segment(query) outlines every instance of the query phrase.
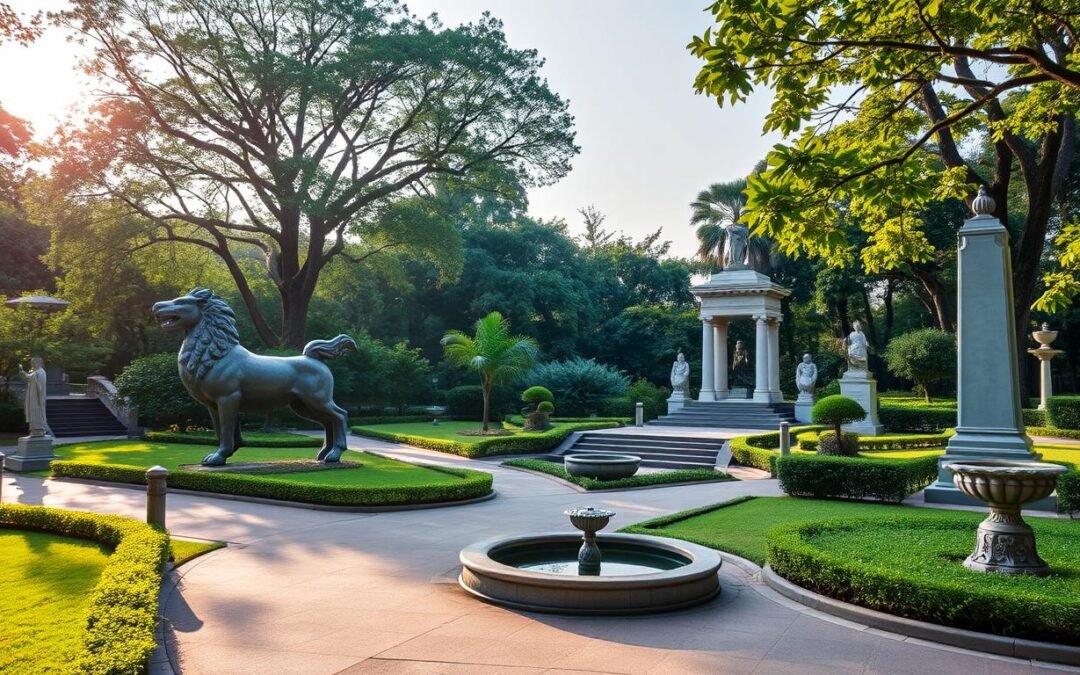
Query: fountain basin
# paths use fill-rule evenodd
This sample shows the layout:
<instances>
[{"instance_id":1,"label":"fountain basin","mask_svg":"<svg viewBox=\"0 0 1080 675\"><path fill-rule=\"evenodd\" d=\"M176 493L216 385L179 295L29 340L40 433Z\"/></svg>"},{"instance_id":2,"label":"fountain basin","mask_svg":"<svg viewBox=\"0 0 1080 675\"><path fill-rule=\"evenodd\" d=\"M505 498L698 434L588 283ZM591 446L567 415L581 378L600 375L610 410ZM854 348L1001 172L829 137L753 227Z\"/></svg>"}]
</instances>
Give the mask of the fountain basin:
<instances>
[{"instance_id":1,"label":"fountain basin","mask_svg":"<svg viewBox=\"0 0 1080 675\"><path fill-rule=\"evenodd\" d=\"M564 467L568 474L578 477L583 477L601 480L609 480L632 477L637 471L641 461L641 457L625 454L591 453L580 453L565 456L564 461Z\"/></svg>"},{"instance_id":2,"label":"fountain basin","mask_svg":"<svg viewBox=\"0 0 1080 675\"><path fill-rule=\"evenodd\" d=\"M578 615L621 615L651 613L680 609L710 600L720 592L718 573L722 560L716 551L682 541L658 537L618 534L596 535L596 541L603 553L600 575L578 575L578 553L582 537L575 533L548 533L520 537L487 539L467 547L459 555L462 566L459 583L465 591L485 601L521 610Z\"/></svg>"}]
</instances>

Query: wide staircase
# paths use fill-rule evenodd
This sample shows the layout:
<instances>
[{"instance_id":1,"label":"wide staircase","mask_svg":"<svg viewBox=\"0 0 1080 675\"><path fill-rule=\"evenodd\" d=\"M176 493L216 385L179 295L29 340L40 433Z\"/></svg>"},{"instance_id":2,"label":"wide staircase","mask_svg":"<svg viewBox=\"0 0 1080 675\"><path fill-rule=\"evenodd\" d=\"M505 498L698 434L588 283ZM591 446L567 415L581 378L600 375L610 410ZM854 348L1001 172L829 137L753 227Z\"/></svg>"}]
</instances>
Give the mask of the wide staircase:
<instances>
[{"instance_id":1,"label":"wide staircase","mask_svg":"<svg viewBox=\"0 0 1080 675\"><path fill-rule=\"evenodd\" d=\"M56 437L94 436L119 436L127 434L127 429L109 410L99 399L90 397L47 398L46 403L46 413L48 423Z\"/></svg>"},{"instance_id":2,"label":"wide staircase","mask_svg":"<svg viewBox=\"0 0 1080 675\"><path fill-rule=\"evenodd\" d=\"M662 416L646 424L656 426L678 426L691 427L777 430L781 421L795 423L793 403L761 403L747 400L715 402L688 401L685 406L674 413Z\"/></svg>"},{"instance_id":3,"label":"wide staircase","mask_svg":"<svg viewBox=\"0 0 1080 675\"><path fill-rule=\"evenodd\" d=\"M633 434L595 433L587 432L582 434L572 446L564 451L561 455L580 453L608 453L631 454L642 458L641 466L674 469L703 468L713 468L725 441L721 439L714 439L678 436Z\"/></svg>"}]
</instances>

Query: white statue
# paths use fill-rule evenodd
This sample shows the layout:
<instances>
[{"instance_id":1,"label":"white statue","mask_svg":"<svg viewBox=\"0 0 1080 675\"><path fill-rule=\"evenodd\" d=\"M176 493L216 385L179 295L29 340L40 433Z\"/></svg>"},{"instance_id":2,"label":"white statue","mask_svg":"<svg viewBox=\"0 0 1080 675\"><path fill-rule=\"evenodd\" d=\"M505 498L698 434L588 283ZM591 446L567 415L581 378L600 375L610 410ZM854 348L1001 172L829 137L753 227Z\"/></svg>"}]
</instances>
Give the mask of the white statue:
<instances>
[{"instance_id":1,"label":"white statue","mask_svg":"<svg viewBox=\"0 0 1080 675\"><path fill-rule=\"evenodd\" d=\"M52 435L46 419L46 400L47 378L42 357L32 357L29 371L20 371L21 378L27 383L25 402L25 417L29 427L29 435L39 437Z\"/></svg>"},{"instance_id":2,"label":"white statue","mask_svg":"<svg viewBox=\"0 0 1080 675\"><path fill-rule=\"evenodd\" d=\"M748 265L749 237L749 231L747 227L739 223L732 223L726 227L726 240L724 249L723 264L723 270L738 270L747 269Z\"/></svg>"},{"instance_id":3,"label":"white statue","mask_svg":"<svg viewBox=\"0 0 1080 675\"><path fill-rule=\"evenodd\" d=\"M797 367L795 376L800 398L807 397L812 398L815 390L818 373L816 365L813 362L810 354L804 354L802 361Z\"/></svg>"},{"instance_id":4,"label":"white statue","mask_svg":"<svg viewBox=\"0 0 1080 675\"><path fill-rule=\"evenodd\" d=\"M861 323L857 320L853 324L853 330L845 340L847 347L847 358L849 370L862 371L866 371L868 367L868 342L866 337L862 331Z\"/></svg>"},{"instance_id":5,"label":"white statue","mask_svg":"<svg viewBox=\"0 0 1080 675\"><path fill-rule=\"evenodd\" d=\"M690 365L685 359L684 353L680 352L672 366L670 379L672 387L673 394L680 394L689 397L689 387Z\"/></svg>"}]
</instances>

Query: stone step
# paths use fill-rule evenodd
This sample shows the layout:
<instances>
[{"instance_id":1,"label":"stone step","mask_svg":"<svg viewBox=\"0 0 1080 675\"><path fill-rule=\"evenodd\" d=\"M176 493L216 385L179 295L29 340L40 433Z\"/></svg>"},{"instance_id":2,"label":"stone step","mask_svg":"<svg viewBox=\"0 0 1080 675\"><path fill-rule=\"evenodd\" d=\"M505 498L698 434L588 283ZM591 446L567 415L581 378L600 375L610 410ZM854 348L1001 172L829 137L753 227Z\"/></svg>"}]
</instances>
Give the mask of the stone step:
<instances>
[{"instance_id":1,"label":"stone step","mask_svg":"<svg viewBox=\"0 0 1080 675\"><path fill-rule=\"evenodd\" d=\"M695 438L691 437L655 436L635 434L583 434L578 443L591 443L632 446L653 446L683 448L700 448L706 450L715 450L723 445L723 441L718 439Z\"/></svg>"},{"instance_id":2,"label":"stone step","mask_svg":"<svg viewBox=\"0 0 1080 675\"><path fill-rule=\"evenodd\" d=\"M651 446L636 446L613 444L577 443L572 448L571 453L614 453L638 455L643 457L647 455L660 455L676 453L682 456L705 458L710 457L714 459L721 448L716 448L709 450L690 448Z\"/></svg>"}]
</instances>

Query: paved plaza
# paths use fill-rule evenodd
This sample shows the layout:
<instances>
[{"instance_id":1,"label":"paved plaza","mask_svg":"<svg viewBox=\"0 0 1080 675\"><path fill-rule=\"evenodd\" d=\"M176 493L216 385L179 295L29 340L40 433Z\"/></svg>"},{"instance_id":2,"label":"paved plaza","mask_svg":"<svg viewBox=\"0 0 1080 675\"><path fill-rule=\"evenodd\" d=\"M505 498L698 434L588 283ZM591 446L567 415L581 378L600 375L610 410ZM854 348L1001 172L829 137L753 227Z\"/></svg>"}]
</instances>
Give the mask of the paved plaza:
<instances>
[{"instance_id":1,"label":"paved plaza","mask_svg":"<svg viewBox=\"0 0 1080 675\"><path fill-rule=\"evenodd\" d=\"M500 467L497 461L477 461L355 437L349 445L409 460L484 469L495 474L496 499L467 506L369 514L334 513L175 494L169 497L169 527L176 537L227 540L229 547L193 561L170 575L161 593L166 647L155 656L154 672L195 674L468 673L909 673L984 674L1061 672L1067 668L974 653L895 635L836 619L782 598L744 569L727 561L722 569L722 597L699 608L662 615L625 618L577 618L516 612L487 605L465 594L456 584L458 550L467 543L494 536L569 529L562 511L570 506L601 505L619 512L609 530L662 514L745 495L780 495L775 480L757 480L584 495L553 479ZM3 499L142 517L145 497L137 490L7 475Z\"/></svg>"}]
</instances>

